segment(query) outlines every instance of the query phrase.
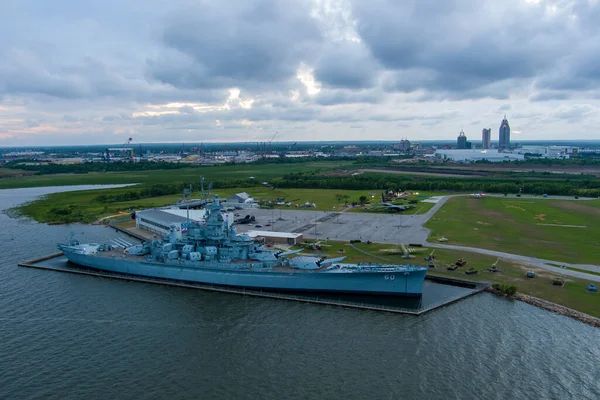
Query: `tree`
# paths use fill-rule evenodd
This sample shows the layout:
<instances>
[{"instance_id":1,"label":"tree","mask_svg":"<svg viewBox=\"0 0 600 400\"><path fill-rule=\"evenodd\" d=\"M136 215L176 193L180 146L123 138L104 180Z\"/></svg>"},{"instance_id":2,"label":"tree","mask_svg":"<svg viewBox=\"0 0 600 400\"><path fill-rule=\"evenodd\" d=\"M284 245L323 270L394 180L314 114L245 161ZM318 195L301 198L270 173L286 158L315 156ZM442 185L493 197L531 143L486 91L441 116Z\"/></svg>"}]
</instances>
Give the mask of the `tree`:
<instances>
[{"instance_id":1,"label":"tree","mask_svg":"<svg viewBox=\"0 0 600 400\"><path fill-rule=\"evenodd\" d=\"M360 204L363 205L366 203L367 203L367 197L363 195L364 196L360 196L359 199Z\"/></svg>"}]
</instances>

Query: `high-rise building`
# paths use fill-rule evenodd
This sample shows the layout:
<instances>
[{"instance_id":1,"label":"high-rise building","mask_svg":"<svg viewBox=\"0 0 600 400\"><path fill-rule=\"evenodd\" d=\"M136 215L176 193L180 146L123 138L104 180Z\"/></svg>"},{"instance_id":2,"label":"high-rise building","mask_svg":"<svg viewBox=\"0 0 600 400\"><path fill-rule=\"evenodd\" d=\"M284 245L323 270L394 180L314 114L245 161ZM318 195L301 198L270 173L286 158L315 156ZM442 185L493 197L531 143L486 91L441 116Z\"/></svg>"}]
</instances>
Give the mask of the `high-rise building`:
<instances>
[{"instance_id":1,"label":"high-rise building","mask_svg":"<svg viewBox=\"0 0 600 400\"><path fill-rule=\"evenodd\" d=\"M396 143L393 145L393 149L405 153L409 153L411 150L411 143L408 139L402 138L404 139L401 139L400 143Z\"/></svg>"},{"instance_id":2,"label":"high-rise building","mask_svg":"<svg viewBox=\"0 0 600 400\"><path fill-rule=\"evenodd\" d=\"M489 149L491 146L491 128L485 129L485 127L482 131L482 148L485 149Z\"/></svg>"},{"instance_id":3,"label":"high-rise building","mask_svg":"<svg viewBox=\"0 0 600 400\"><path fill-rule=\"evenodd\" d=\"M510 148L510 127L507 119L505 114L504 118L501 123L499 130L499 142L498 149L501 150L505 150Z\"/></svg>"},{"instance_id":4,"label":"high-rise building","mask_svg":"<svg viewBox=\"0 0 600 400\"><path fill-rule=\"evenodd\" d=\"M467 138L463 130L462 129L458 137L457 138L457 148L460 149L466 149L467 147Z\"/></svg>"},{"instance_id":5,"label":"high-rise building","mask_svg":"<svg viewBox=\"0 0 600 400\"><path fill-rule=\"evenodd\" d=\"M411 144L409 140L407 139L402 139L400 143L400 151L405 152L405 153L409 152L411 148Z\"/></svg>"}]
</instances>

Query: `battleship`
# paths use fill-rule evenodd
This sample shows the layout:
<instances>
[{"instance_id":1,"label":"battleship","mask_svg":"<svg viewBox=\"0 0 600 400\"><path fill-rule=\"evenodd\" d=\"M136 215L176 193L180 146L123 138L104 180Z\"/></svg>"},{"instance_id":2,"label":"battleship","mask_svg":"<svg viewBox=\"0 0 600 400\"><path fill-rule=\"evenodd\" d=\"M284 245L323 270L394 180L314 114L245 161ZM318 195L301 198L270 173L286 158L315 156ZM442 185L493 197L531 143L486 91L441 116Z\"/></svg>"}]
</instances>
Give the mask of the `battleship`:
<instances>
[{"instance_id":1,"label":"battleship","mask_svg":"<svg viewBox=\"0 0 600 400\"><path fill-rule=\"evenodd\" d=\"M331 258L301 255L302 249L286 251L265 248L246 234L237 234L235 226L228 223L217 195L206 206L205 220L190 222L186 231L178 234L174 225L170 227L170 233L154 240L133 245L122 240L115 241L111 244L81 243L72 238L65 244L57 245L71 263L84 267L121 274L248 289L289 292L340 292L344 293L410 296L421 296L427 268L419 265L402 265L367 263L351 264L342 262L346 257Z\"/></svg>"}]
</instances>

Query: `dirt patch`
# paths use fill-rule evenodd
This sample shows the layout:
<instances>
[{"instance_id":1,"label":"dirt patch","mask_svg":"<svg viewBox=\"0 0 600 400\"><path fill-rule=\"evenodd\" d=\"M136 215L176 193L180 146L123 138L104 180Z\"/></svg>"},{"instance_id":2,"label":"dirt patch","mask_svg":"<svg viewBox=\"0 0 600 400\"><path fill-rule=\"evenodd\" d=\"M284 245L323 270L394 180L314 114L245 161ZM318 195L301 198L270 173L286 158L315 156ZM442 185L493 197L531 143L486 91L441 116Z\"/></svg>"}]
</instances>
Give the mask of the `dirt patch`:
<instances>
[{"instance_id":1,"label":"dirt patch","mask_svg":"<svg viewBox=\"0 0 600 400\"><path fill-rule=\"evenodd\" d=\"M452 173L432 172L418 171L414 171L408 168L404 170L378 169L374 168L367 169L363 169L362 171L367 172L384 173L395 174L414 175L423 176L448 177L461 178L483 177L486 175L476 174L464 174Z\"/></svg>"},{"instance_id":2,"label":"dirt patch","mask_svg":"<svg viewBox=\"0 0 600 400\"><path fill-rule=\"evenodd\" d=\"M487 171L492 172L496 171L509 172L548 172L552 174L559 174L563 173L574 174L588 174L600 176L600 166L591 165L587 166L577 165L554 165L550 166L541 164L530 164L526 166L516 166L513 164L507 164L499 163L495 164L477 165L444 166L443 168L450 170L453 169L464 170ZM432 167L433 170L436 167Z\"/></svg>"},{"instance_id":3,"label":"dirt patch","mask_svg":"<svg viewBox=\"0 0 600 400\"><path fill-rule=\"evenodd\" d=\"M573 211L582 213L586 215L596 216L600 216L600 208L598 208L584 204L578 201L565 201L563 202L555 202L551 203L552 206L562 210L573 212Z\"/></svg>"},{"instance_id":4,"label":"dirt patch","mask_svg":"<svg viewBox=\"0 0 600 400\"><path fill-rule=\"evenodd\" d=\"M509 205L505 205L505 208L510 208L517 209L521 211L525 211L525 209L521 207Z\"/></svg>"},{"instance_id":5,"label":"dirt patch","mask_svg":"<svg viewBox=\"0 0 600 400\"><path fill-rule=\"evenodd\" d=\"M362 171L356 170L352 170L334 169L336 170L325 171L321 173L322 175L329 176L350 176L354 174L362 174Z\"/></svg>"},{"instance_id":6,"label":"dirt patch","mask_svg":"<svg viewBox=\"0 0 600 400\"><path fill-rule=\"evenodd\" d=\"M525 277L527 271L534 271L536 274L537 279L541 279L539 278L546 279L551 279L555 277L556 273L543 269L534 266L518 263L520 264L513 264L517 267L522 271L524 277ZM528 279L529 278L523 278L522 280Z\"/></svg>"},{"instance_id":7,"label":"dirt patch","mask_svg":"<svg viewBox=\"0 0 600 400\"><path fill-rule=\"evenodd\" d=\"M476 210L477 214L478 214L485 217L496 218L506 218L508 217L504 212L486 209L482 210Z\"/></svg>"}]
</instances>

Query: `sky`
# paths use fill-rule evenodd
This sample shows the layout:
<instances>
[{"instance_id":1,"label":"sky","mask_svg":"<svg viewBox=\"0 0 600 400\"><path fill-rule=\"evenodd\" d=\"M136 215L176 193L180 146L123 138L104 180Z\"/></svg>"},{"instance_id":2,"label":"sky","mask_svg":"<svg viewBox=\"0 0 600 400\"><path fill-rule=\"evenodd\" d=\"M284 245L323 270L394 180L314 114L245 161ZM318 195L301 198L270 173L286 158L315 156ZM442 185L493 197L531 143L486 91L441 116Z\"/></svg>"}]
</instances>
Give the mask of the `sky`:
<instances>
[{"instance_id":1,"label":"sky","mask_svg":"<svg viewBox=\"0 0 600 400\"><path fill-rule=\"evenodd\" d=\"M134 143L171 142L242 142L276 141L411 140L453 140L463 129L469 140L480 141L482 128L492 128L492 140L498 140L498 129L505 114L508 118L513 140L600 139L600 0L237 0L217 1L187 0L22 0L0 2L0 146L69 145L123 143L131 136Z\"/></svg>"}]
</instances>

